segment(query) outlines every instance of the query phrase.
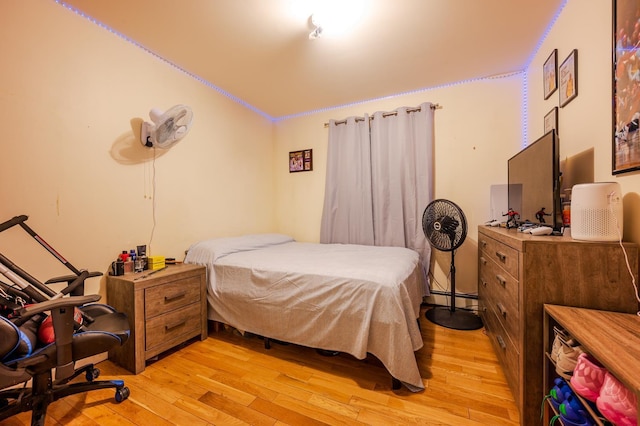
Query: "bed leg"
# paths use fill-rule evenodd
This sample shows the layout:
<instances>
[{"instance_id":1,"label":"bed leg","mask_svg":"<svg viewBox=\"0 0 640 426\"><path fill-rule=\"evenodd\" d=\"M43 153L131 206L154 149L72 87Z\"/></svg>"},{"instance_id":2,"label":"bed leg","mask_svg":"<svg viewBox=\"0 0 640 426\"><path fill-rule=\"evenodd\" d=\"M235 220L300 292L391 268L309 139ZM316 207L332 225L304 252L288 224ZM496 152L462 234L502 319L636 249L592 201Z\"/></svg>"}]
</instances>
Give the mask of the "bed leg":
<instances>
[{"instance_id":1,"label":"bed leg","mask_svg":"<svg viewBox=\"0 0 640 426\"><path fill-rule=\"evenodd\" d=\"M264 340L264 346L266 350L271 349L270 340L269 338L265 337Z\"/></svg>"},{"instance_id":2,"label":"bed leg","mask_svg":"<svg viewBox=\"0 0 640 426\"><path fill-rule=\"evenodd\" d=\"M394 377L392 377L392 389L395 390L399 390L402 386L401 381L399 380Z\"/></svg>"}]
</instances>

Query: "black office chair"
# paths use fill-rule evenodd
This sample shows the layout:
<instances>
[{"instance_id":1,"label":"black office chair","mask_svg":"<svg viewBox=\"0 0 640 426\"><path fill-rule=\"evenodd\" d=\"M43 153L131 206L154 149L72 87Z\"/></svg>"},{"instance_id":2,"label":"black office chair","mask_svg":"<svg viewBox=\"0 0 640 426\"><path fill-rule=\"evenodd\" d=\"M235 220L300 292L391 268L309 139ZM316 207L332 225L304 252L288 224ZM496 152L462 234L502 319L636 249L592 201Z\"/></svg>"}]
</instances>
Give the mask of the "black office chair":
<instances>
[{"instance_id":1,"label":"black office chair","mask_svg":"<svg viewBox=\"0 0 640 426\"><path fill-rule=\"evenodd\" d=\"M87 295L56 298L17 309L13 318L0 317L0 421L22 412L32 411L32 425L44 425L47 408L50 403L70 395L100 389L115 388L115 402L121 402L129 397L129 391L122 380L95 381L101 372L92 364L76 369L75 362L102 353L116 346L124 344L129 336L129 326L126 316L105 305L92 303L100 299L100 295ZM36 333L32 323L40 324L37 318L51 311L55 339L52 343L39 345L32 340ZM80 327L74 319L80 312L86 317ZM86 374L84 382L69 382L82 374ZM77 278L83 280L89 274L85 272Z\"/></svg>"},{"instance_id":2,"label":"black office chair","mask_svg":"<svg viewBox=\"0 0 640 426\"><path fill-rule=\"evenodd\" d=\"M100 389L115 388L115 402L121 402L129 397L129 391L122 380L97 381L100 372L92 363L76 369L76 362L103 353L126 342L130 333L129 323L125 315L108 306L94 303L100 299L99 295L84 295L85 280L103 274L78 269L65 259L31 228L25 223L28 217L22 214L0 224L0 233L15 226L20 227L73 273L69 275L53 278L43 283L0 253L0 273L12 282L8 283L0 281L0 421L22 412L32 411L32 425L43 425L48 405L52 402L70 395ZM61 287L65 282L66 286L59 292L52 290L51 283ZM85 381L69 383L81 374L85 374ZM50 333L46 336L38 333L44 328L45 323Z\"/></svg>"}]
</instances>

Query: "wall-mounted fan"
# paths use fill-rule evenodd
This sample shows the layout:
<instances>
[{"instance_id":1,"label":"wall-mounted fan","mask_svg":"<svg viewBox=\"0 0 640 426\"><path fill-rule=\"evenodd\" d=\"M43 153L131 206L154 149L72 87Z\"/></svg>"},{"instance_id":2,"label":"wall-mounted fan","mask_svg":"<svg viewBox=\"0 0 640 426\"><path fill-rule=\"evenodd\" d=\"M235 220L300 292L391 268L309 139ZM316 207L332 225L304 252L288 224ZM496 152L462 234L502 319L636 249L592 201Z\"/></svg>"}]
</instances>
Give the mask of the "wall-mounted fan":
<instances>
[{"instance_id":1,"label":"wall-mounted fan","mask_svg":"<svg viewBox=\"0 0 640 426\"><path fill-rule=\"evenodd\" d=\"M164 112L154 108L149 113L152 123L143 121L141 129L141 141L144 146L149 147L154 147L166 149L179 141L187 134L190 129L193 116L191 108L183 105L177 105Z\"/></svg>"},{"instance_id":2,"label":"wall-mounted fan","mask_svg":"<svg viewBox=\"0 0 640 426\"><path fill-rule=\"evenodd\" d=\"M455 250L461 246L467 236L467 223L466 218L461 208L451 201L443 199L437 199L428 204L423 214L422 223L425 236L431 245L438 250L451 252L450 278L451 284L450 307L434 307L426 312L426 316L430 321L442 326L459 330L474 330L483 327L482 320L476 315L468 311L456 310L455 301L456 297L455 282Z\"/></svg>"}]
</instances>

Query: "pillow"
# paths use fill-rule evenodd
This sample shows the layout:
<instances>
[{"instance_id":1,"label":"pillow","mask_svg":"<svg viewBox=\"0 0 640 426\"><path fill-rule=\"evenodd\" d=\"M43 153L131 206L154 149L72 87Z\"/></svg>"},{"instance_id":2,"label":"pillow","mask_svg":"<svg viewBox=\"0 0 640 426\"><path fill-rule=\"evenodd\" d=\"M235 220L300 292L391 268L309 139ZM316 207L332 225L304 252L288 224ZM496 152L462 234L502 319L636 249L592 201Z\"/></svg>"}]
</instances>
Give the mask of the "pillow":
<instances>
[{"instance_id":1,"label":"pillow","mask_svg":"<svg viewBox=\"0 0 640 426\"><path fill-rule=\"evenodd\" d=\"M244 236L212 239L201 241L192 245L189 249L185 258L185 263L207 264L211 264L220 258L237 252L254 250L274 245L287 243L295 241L292 237L281 234L254 234Z\"/></svg>"}]
</instances>

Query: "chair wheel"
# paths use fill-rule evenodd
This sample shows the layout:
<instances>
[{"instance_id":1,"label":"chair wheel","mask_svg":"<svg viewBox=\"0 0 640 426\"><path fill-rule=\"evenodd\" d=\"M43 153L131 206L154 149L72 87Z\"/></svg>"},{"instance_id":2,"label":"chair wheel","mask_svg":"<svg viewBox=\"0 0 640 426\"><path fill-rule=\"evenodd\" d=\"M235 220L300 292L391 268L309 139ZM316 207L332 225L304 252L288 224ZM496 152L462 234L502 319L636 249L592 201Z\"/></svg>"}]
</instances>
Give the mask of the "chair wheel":
<instances>
[{"instance_id":1,"label":"chair wheel","mask_svg":"<svg viewBox=\"0 0 640 426\"><path fill-rule=\"evenodd\" d=\"M116 402L120 403L121 402L127 399L130 395L130 391L128 387L123 387L121 388L116 390L115 397Z\"/></svg>"},{"instance_id":2,"label":"chair wheel","mask_svg":"<svg viewBox=\"0 0 640 426\"><path fill-rule=\"evenodd\" d=\"M97 368L88 369L85 376L87 381L91 382L98 378L100 375L100 370Z\"/></svg>"}]
</instances>

